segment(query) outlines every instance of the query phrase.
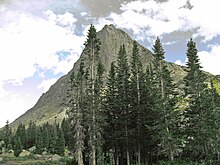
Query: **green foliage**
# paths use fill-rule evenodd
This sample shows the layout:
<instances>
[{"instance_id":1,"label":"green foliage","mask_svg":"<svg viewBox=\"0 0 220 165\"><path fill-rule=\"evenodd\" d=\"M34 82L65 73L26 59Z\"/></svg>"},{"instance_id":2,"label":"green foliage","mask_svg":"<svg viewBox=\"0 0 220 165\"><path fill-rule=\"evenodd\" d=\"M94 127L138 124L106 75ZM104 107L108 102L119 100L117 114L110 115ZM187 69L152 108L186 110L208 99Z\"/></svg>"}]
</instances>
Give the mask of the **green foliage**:
<instances>
[{"instance_id":1,"label":"green foliage","mask_svg":"<svg viewBox=\"0 0 220 165\"><path fill-rule=\"evenodd\" d=\"M27 129L26 130L26 148L29 148L35 145L37 134L36 124L30 121L30 122Z\"/></svg>"},{"instance_id":2,"label":"green foliage","mask_svg":"<svg viewBox=\"0 0 220 165\"><path fill-rule=\"evenodd\" d=\"M68 146L70 149L71 140L72 142L71 135L70 124L69 119L64 118L61 124L61 128L63 132L64 136L64 138L66 146Z\"/></svg>"},{"instance_id":3,"label":"green foliage","mask_svg":"<svg viewBox=\"0 0 220 165\"><path fill-rule=\"evenodd\" d=\"M216 90L218 93L219 95L220 93L220 83L217 79L213 79L213 85Z\"/></svg>"},{"instance_id":4,"label":"green foliage","mask_svg":"<svg viewBox=\"0 0 220 165\"><path fill-rule=\"evenodd\" d=\"M58 134L58 138L56 142L55 153L61 156L64 156L65 146L65 142L64 135L62 129L59 129Z\"/></svg>"},{"instance_id":5,"label":"green foliage","mask_svg":"<svg viewBox=\"0 0 220 165\"><path fill-rule=\"evenodd\" d=\"M184 76L185 86L185 96L190 95L190 97L194 98L199 96L200 93L205 86L204 83L206 78L203 72L202 72L199 58L197 54L198 51L196 47L196 43L191 39L190 40L187 44L187 52L186 54L188 59L187 66L187 70L186 68L187 74L185 78Z\"/></svg>"},{"instance_id":6,"label":"green foliage","mask_svg":"<svg viewBox=\"0 0 220 165\"><path fill-rule=\"evenodd\" d=\"M17 158L18 156L22 151L23 148L20 137L15 137L14 148L14 154Z\"/></svg>"},{"instance_id":7,"label":"green foliage","mask_svg":"<svg viewBox=\"0 0 220 165\"><path fill-rule=\"evenodd\" d=\"M187 74L184 80L185 80L186 92L185 92L190 99L188 103L190 105L183 112L184 119L182 125L182 129L185 139L186 145L183 149L183 156L195 161L200 159L204 160L205 159L214 160L218 159L216 155L219 151L219 146L214 142L219 142L219 125L219 120L215 118L215 116L219 117L219 113L217 109L219 108L219 96L213 85L212 80L210 87L207 87L204 82L205 78L204 74L202 72L197 53L196 44L191 39L187 45L187 55L188 59L187 68Z\"/></svg>"},{"instance_id":8,"label":"green foliage","mask_svg":"<svg viewBox=\"0 0 220 165\"><path fill-rule=\"evenodd\" d=\"M8 150L12 149L13 140L12 131L9 125L9 121L7 121L5 126L3 130L3 133L2 138L4 142L4 147Z\"/></svg>"},{"instance_id":9,"label":"green foliage","mask_svg":"<svg viewBox=\"0 0 220 165\"><path fill-rule=\"evenodd\" d=\"M43 135L43 131L42 127L37 129L36 145L36 151L34 151L38 154L41 154L44 150L45 152L45 147L46 147L44 143L44 137L41 135Z\"/></svg>"},{"instance_id":10,"label":"green foliage","mask_svg":"<svg viewBox=\"0 0 220 165\"><path fill-rule=\"evenodd\" d=\"M66 165L75 165L78 163L73 159L68 157L64 157L61 159L61 163L62 162Z\"/></svg>"},{"instance_id":11,"label":"green foliage","mask_svg":"<svg viewBox=\"0 0 220 165\"><path fill-rule=\"evenodd\" d=\"M21 123L18 127L16 131L15 137L20 138L21 143L24 148L26 148L26 143L27 141L26 136L26 132L25 125L24 125Z\"/></svg>"}]
</instances>

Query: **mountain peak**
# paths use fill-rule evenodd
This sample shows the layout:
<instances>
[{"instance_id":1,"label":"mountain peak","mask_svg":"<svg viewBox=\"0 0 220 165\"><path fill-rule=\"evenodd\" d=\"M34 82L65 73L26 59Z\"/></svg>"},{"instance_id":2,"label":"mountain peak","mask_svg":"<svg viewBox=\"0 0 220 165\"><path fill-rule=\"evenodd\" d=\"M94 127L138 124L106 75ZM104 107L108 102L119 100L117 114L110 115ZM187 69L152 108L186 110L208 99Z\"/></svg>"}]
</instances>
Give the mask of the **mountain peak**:
<instances>
[{"instance_id":1,"label":"mountain peak","mask_svg":"<svg viewBox=\"0 0 220 165\"><path fill-rule=\"evenodd\" d=\"M74 65L73 69L66 75L62 77L53 85L50 88L46 93L42 95L34 107L29 110L24 114L14 121L11 125L12 129L17 127L21 123L27 125L30 121L34 122L38 125L41 125L47 122L51 123L55 121L61 121L65 116L66 111L69 109L68 104L69 100L68 95L68 91L70 88L70 76L73 71L77 71L79 67L81 61L83 58L86 66L89 61L89 59L85 52L83 51L79 59ZM132 54L133 44L133 40L127 33L120 29L117 29L114 25L110 24L111 25L105 25L103 29L97 34L100 39L101 43L100 52L100 56L101 60L104 65L105 69L104 77L107 77L110 67L110 66L113 61L117 61L117 57L120 46L124 45L126 50L129 62ZM143 47L142 45L138 44L139 51L141 56L141 60L145 67L150 63L151 63L154 58L149 50ZM177 67L174 63L173 65Z\"/></svg>"},{"instance_id":2,"label":"mountain peak","mask_svg":"<svg viewBox=\"0 0 220 165\"><path fill-rule=\"evenodd\" d=\"M105 29L115 29L116 31L116 27L112 24L108 24L110 25L106 25L102 28Z\"/></svg>"}]
</instances>

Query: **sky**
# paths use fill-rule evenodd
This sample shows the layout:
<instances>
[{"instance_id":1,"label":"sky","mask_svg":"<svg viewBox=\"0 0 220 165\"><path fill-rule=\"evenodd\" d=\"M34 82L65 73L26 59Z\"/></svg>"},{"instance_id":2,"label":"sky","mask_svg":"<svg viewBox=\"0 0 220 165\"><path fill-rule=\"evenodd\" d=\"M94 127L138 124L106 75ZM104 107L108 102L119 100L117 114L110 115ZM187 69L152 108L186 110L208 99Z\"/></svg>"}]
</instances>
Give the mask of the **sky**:
<instances>
[{"instance_id":1,"label":"sky","mask_svg":"<svg viewBox=\"0 0 220 165\"><path fill-rule=\"evenodd\" d=\"M80 56L87 31L90 24L94 24L97 30L101 30L105 24L112 24L130 34L132 38L138 41L144 46L151 50L156 37L159 36L166 53L165 60L185 66L186 58L185 54L187 41L192 38L196 41L201 64L204 70L216 75L220 74L220 23L219 18L220 12L219 8L220 4L220 0L124 0L113 0L109 1L103 0L23 0L1 0L0 3L0 127L4 126L7 120L11 122L24 113L33 106L44 92L62 76L72 69L74 63Z\"/></svg>"}]
</instances>

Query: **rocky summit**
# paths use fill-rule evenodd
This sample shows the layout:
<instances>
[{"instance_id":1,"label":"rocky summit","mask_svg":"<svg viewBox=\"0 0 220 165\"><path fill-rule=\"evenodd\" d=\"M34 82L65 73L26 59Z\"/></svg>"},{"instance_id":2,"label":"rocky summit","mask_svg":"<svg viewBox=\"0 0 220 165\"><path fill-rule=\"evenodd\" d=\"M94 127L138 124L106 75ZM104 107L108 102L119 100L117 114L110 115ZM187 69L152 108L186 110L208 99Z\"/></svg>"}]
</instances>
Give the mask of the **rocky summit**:
<instances>
[{"instance_id":1,"label":"rocky summit","mask_svg":"<svg viewBox=\"0 0 220 165\"><path fill-rule=\"evenodd\" d=\"M84 51L83 51L79 59L74 65L73 69L66 75L62 77L53 85L50 88L47 92L43 94L33 108L32 108L15 120L11 125L12 129L16 128L20 123L27 125L30 121L34 122L38 125L41 125L47 122L51 123L55 121L59 122L65 117L66 113L69 109L68 104L69 101L67 95L70 88L70 76L72 72L78 70L79 66L81 60L84 59L85 65L88 63L88 58ZM120 46L124 44L129 59L132 53L133 45L133 41L127 33L122 30L116 28L112 25L106 25L102 30L98 32L98 36L101 42L100 52L101 60L104 65L105 73L105 77L106 77L110 68L111 61L116 61L117 56ZM186 74L186 73L182 67L173 63L168 63L168 68L172 71L172 75L175 81L181 89L182 79ZM145 67L151 63L154 58L149 50L138 43L138 47L141 55L141 60Z\"/></svg>"}]
</instances>

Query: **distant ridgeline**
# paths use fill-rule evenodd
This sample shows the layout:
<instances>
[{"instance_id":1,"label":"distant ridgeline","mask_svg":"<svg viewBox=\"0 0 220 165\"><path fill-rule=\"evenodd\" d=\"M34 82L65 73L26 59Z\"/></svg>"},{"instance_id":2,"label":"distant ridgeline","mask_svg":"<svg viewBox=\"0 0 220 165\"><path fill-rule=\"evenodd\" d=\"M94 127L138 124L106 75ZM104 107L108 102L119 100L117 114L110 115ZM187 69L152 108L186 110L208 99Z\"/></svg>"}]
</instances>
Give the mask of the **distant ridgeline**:
<instances>
[{"instance_id":1,"label":"distant ridgeline","mask_svg":"<svg viewBox=\"0 0 220 165\"><path fill-rule=\"evenodd\" d=\"M51 87L47 93L43 94L35 106L24 114L11 124L7 123L1 134L0 140L4 141L3 147L7 150L13 149L16 156L24 149L36 146L36 153L40 154L45 151L63 156L65 149L70 151L74 162L80 165L88 164L93 165L103 165L158 164L220 164L220 97L218 93L220 89L219 78L201 70L200 62L197 53L196 43L191 39L187 43L186 55L188 60L185 68L163 60L165 53L159 38L157 38L151 52L130 38L124 31L117 29L112 25L105 26L101 31L97 33L95 27L91 24L85 43L85 47L80 58L69 73L61 78Z\"/></svg>"}]
</instances>

